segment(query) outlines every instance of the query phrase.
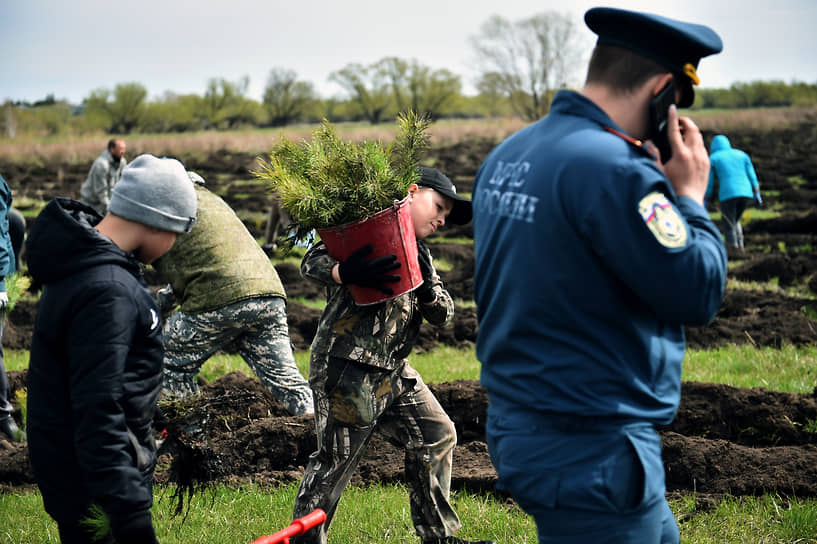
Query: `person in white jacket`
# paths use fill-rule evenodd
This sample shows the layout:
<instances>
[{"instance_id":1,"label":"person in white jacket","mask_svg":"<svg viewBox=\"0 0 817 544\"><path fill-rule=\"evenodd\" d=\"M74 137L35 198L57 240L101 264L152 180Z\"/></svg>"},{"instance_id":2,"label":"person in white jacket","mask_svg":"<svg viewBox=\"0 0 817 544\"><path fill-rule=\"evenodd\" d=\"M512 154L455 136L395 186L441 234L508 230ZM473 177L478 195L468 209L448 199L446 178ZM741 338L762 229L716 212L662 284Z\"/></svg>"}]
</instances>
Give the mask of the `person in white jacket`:
<instances>
[{"instance_id":1,"label":"person in white jacket","mask_svg":"<svg viewBox=\"0 0 817 544\"><path fill-rule=\"evenodd\" d=\"M80 200L93 208L102 216L106 214L114 185L118 182L127 163L125 158L126 144L123 139L111 139L108 143L107 149L95 160L80 191Z\"/></svg>"}]
</instances>

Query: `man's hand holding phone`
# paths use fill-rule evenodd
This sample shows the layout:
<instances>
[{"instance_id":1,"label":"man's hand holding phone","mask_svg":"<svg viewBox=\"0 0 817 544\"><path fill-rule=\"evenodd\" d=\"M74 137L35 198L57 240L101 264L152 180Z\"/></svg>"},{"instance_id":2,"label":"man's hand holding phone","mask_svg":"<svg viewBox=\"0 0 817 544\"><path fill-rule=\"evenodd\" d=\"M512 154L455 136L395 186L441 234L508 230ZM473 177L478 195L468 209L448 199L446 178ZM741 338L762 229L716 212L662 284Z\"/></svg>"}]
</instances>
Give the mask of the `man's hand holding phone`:
<instances>
[{"instance_id":1,"label":"man's hand holding phone","mask_svg":"<svg viewBox=\"0 0 817 544\"><path fill-rule=\"evenodd\" d=\"M710 164L708 154L705 147L702 135L696 124L689 117L680 117L674 104L668 109L667 132L669 144L672 150L672 158L663 165L664 172L672 184L677 196L689 196L702 206L708 182Z\"/></svg>"},{"instance_id":2,"label":"man's hand holding phone","mask_svg":"<svg viewBox=\"0 0 817 544\"><path fill-rule=\"evenodd\" d=\"M658 94L650 100L648 113L649 117L649 139L658 149L662 163L669 161L672 155L672 149L669 144L668 133L668 111L670 107L676 103L676 94L675 87L671 79Z\"/></svg>"}]
</instances>

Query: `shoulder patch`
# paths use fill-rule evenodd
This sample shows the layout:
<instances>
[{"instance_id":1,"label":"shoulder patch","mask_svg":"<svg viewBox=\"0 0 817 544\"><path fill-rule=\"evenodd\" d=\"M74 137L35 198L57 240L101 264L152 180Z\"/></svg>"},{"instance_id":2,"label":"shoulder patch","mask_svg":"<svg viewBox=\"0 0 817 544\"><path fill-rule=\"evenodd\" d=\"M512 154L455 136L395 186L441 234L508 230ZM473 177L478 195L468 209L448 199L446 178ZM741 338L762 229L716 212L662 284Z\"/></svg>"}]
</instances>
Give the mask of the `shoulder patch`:
<instances>
[{"instance_id":1,"label":"shoulder patch","mask_svg":"<svg viewBox=\"0 0 817 544\"><path fill-rule=\"evenodd\" d=\"M646 224L659 243L666 247L671 248L683 247L687 242L688 235L686 225L679 213L662 193L654 191L642 198L638 205L638 210Z\"/></svg>"}]
</instances>

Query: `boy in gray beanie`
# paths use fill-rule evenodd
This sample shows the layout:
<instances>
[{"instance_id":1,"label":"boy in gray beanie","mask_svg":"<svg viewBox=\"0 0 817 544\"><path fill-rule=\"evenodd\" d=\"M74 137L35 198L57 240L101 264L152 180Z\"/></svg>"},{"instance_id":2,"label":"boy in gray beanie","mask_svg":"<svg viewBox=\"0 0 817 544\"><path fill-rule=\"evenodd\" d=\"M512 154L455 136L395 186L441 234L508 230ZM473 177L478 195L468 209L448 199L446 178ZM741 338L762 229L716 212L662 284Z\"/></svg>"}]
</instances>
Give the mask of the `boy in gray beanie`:
<instances>
[{"instance_id":1,"label":"boy in gray beanie","mask_svg":"<svg viewBox=\"0 0 817 544\"><path fill-rule=\"evenodd\" d=\"M185 233L190 231L195 220L197 201L193 185L181 163L174 159L160 159L148 154L138 156L124 171L121 178L113 190L108 210L111 213L125 219L159 229L179 233Z\"/></svg>"},{"instance_id":2,"label":"boy in gray beanie","mask_svg":"<svg viewBox=\"0 0 817 544\"><path fill-rule=\"evenodd\" d=\"M198 206L193 185L180 161L144 155L134 160L125 170L119 183L115 186L107 214L102 218L90 207L76 200L58 198L49 203L31 226L26 253L28 268L36 284L44 286L33 332L28 378L28 431L30 460L46 511L57 521L61 543L89 543L93 541L83 520L91 516L92 507L100 507L110 520L111 533L103 542L151 544L157 542L151 519L153 469L157 458L152 423L162 381L163 342L159 311L141 273L142 263L150 263L170 249L178 235L190 231Z\"/></svg>"}]
</instances>

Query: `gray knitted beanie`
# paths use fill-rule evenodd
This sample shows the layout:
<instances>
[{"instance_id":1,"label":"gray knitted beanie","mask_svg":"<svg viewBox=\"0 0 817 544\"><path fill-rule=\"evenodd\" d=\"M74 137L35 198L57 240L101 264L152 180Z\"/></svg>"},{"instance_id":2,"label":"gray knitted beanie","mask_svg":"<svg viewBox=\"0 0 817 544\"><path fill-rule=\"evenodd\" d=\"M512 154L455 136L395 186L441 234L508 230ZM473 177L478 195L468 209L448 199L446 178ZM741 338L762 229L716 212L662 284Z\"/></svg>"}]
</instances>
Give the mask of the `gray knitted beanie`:
<instances>
[{"instance_id":1,"label":"gray knitted beanie","mask_svg":"<svg viewBox=\"0 0 817 544\"><path fill-rule=\"evenodd\" d=\"M189 232L195 220L197 208L197 199L193 185L184 167L178 160L170 158L158 158L149 154L144 154L137 157L124 169L121 178L114 186L108 210L112 213L123 218L162 230L180 233Z\"/></svg>"}]
</instances>

